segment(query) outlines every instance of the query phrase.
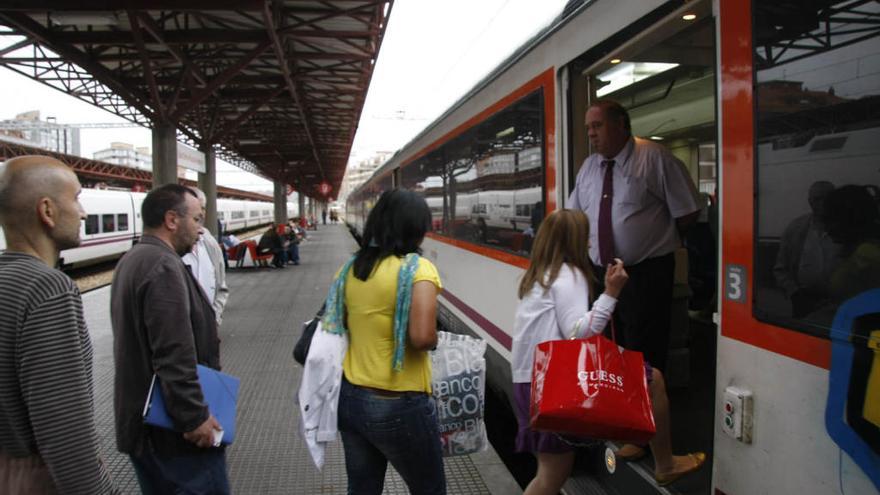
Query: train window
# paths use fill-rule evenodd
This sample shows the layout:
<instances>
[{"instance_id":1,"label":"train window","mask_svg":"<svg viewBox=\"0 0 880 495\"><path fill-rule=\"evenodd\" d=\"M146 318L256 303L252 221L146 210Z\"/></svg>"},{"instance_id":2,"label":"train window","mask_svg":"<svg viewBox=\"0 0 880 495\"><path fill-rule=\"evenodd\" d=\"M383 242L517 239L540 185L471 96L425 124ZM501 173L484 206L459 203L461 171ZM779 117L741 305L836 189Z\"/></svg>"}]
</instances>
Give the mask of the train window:
<instances>
[{"instance_id":1,"label":"train window","mask_svg":"<svg viewBox=\"0 0 880 495\"><path fill-rule=\"evenodd\" d=\"M249 217L254 218L259 217L260 215L260 211L258 210L253 210L249 212Z\"/></svg>"},{"instance_id":2,"label":"train window","mask_svg":"<svg viewBox=\"0 0 880 495\"><path fill-rule=\"evenodd\" d=\"M806 4L760 0L754 2L754 47L756 115L756 232L755 236L754 313L761 320L826 337L839 304L867 290L880 287L880 182L877 171L880 155L880 32L873 22L880 13L880 4L837 1Z\"/></svg>"},{"instance_id":3,"label":"train window","mask_svg":"<svg viewBox=\"0 0 880 495\"><path fill-rule=\"evenodd\" d=\"M98 215L91 214L87 216L85 223L85 231L86 235L97 234L100 232L99 225L99 220Z\"/></svg>"},{"instance_id":4,"label":"train window","mask_svg":"<svg viewBox=\"0 0 880 495\"><path fill-rule=\"evenodd\" d=\"M422 193L432 211L434 231L440 234L526 256L530 251L533 238L544 212L543 91L539 89L485 119L416 161L405 166L401 172L401 187Z\"/></svg>"},{"instance_id":5,"label":"train window","mask_svg":"<svg viewBox=\"0 0 880 495\"><path fill-rule=\"evenodd\" d=\"M217 217L219 220L223 220L225 219L225 215L223 211L218 211L217 213Z\"/></svg>"},{"instance_id":6,"label":"train window","mask_svg":"<svg viewBox=\"0 0 880 495\"><path fill-rule=\"evenodd\" d=\"M127 231L128 229L128 215L126 214L117 214L117 227L119 231Z\"/></svg>"},{"instance_id":7,"label":"train window","mask_svg":"<svg viewBox=\"0 0 880 495\"><path fill-rule=\"evenodd\" d=\"M102 214L102 227L101 232L104 233L112 232L116 231L115 222L115 215L111 214Z\"/></svg>"},{"instance_id":8,"label":"train window","mask_svg":"<svg viewBox=\"0 0 880 495\"><path fill-rule=\"evenodd\" d=\"M263 216L271 216L271 210L263 210L262 212Z\"/></svg>"},{"instance_id":9,"label":"train window","mask_svg":"<svg viewBox=\"0 0 880 495\"><path fill-rule=\"evenodd\" d=\"M231 214L231 219L235 220L238 219L244 219L245 217L244 211L239 210L237 211L232 211Z\"/></svg>"}]
</instances>

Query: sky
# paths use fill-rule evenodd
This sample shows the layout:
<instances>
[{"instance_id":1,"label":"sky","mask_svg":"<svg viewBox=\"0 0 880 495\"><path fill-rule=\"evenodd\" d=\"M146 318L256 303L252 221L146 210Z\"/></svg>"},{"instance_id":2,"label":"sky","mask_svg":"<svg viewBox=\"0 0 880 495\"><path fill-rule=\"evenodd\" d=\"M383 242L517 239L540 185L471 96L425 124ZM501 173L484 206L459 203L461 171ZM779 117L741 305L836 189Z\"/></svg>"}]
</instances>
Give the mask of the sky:
<instances>
[{"instance_id":1,"label":"sky","mask_svg":"<svg viewBox=\"0 0 880 495\"><path fill-rule=\"evenodd\" d=\"M397 0L393 6L353 145L349 165L368 159L377 152L396 151L432 122L510 54L561 12L567 0L446 0L442 2L427 2L423 0ZM58 123L126 123L124 119L9 70L0 67L0 119L7 119L25 111L39 110L42 118L55 117ZM109 147L110 142L119 141L151 147L150 131L143 128L81 129L81 154L90 158L94 151ZM225 186L256 191L272 191L272 184L266 180L218 160L217 183Z\"/></svg>"}]
</instances>

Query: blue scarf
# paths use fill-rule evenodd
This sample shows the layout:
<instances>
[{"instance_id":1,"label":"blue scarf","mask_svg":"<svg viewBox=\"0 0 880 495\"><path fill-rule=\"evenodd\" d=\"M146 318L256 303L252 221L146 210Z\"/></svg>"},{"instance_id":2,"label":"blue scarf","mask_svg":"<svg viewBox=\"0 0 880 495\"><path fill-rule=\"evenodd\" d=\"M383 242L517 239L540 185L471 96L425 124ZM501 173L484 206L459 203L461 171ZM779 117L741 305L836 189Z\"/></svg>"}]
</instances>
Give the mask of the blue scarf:
<instances>
[{"instance_id":1,"label":"blue scarf","mask_svg":"<svg viewBox=\"0 0 880 495\"><path fill-rule=\"evenodd\" d=\"M392 370L400 372L403 368L403 362L409 315L411 304L413 279L419 263L419 254L411 253L405 256L398 275L398 285L395 308L393 333L394 343L394 351L392 359ZM322 326L325 331L336 334L342 334L348 331L344 324L345 308L345 281L356 256L347 261L331 285L326 301L326 310L322 320Z\"/></svg>"}]
</instances>

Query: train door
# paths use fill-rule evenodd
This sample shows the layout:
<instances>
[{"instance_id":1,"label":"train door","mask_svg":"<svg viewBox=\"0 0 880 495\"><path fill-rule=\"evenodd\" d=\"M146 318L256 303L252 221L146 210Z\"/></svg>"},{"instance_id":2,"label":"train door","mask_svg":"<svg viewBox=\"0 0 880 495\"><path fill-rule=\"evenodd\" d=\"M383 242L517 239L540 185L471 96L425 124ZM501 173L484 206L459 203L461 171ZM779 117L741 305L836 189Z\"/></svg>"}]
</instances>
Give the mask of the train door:
<instances>
[{"instance_id":1,"label":"train door","mask_svg":"<svg viewBox=\"0 0 880 495\"><path fill-rule=\"evenodd\" d=\"M672 332L668 362L665 372L671 406L673 450L677 453L699 451L712 452L715 383L716 327L712 320L715 309L717 224L711 220L713 198L716 191L716 59L715 24L710 1L696 1L677 9L651 13L643 20L599 46L592 48L568 67L568 157L569 189L573 188L576 174L584 160L591 152L583 117L591 102L610 98L623 105L630 115L633 135L660 143L683 162L702 195L705 207L697 224L688 231L683 248L676 252L675 284L671 326ZM652 493L658 489L653 481L653 464L649 457L640 461L616 464L616 474L600 481L615 489L609 493ZM708 493L711 486L711 468L707 466L696 473L677 482L673 488L682 493ZM570 492L581 493L588 489L571 486ZM569 485L579 483L576 477Z\"/></svg>"}]
</instances>

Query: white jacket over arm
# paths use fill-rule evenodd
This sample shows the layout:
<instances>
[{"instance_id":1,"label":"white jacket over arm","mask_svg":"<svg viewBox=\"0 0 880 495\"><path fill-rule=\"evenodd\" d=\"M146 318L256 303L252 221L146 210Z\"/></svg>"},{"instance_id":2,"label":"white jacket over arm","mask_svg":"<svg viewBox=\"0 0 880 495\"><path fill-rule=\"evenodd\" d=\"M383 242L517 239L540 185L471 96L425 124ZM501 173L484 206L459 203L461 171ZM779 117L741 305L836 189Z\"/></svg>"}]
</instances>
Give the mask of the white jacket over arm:
<instances>
[{"instance_id":1,"label":"white jacket over arm","mask_svg":"<svg viewBox=\"0 0 880 495\"><path fill-rule=\"evenodd\" d=\"M523 297L516 309L511 363L513 383L531 383L535 347L540 343L546 341L588 337L602 332L610 319L618 300L603 293L595 302L591 311L589 307L589 286L582 272L565 263L560 269L558 276L549 289L545 289L538 283Z\"/></svg>"},{"instance_id":2,"label":"white jacket over arm","mask_svg":"<svg viewBox=\"0 0 880 495\"><path fill-rule=\"evenodd\" d=\"M348 334L337 335L323 331L320 322L313 336L302 375L302 380L298 394L301 417L302 432L316 467L321 470L324 462L324 452L326 444L335 440L337 432L338 403L343 371L343 359L348 347Z\"/></svg>"}]
</instances>

